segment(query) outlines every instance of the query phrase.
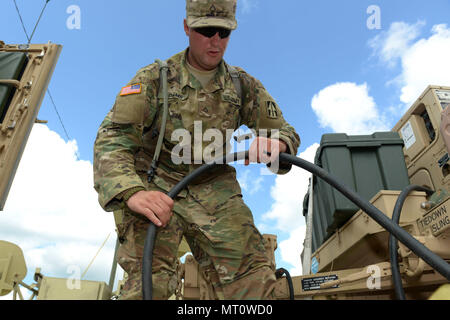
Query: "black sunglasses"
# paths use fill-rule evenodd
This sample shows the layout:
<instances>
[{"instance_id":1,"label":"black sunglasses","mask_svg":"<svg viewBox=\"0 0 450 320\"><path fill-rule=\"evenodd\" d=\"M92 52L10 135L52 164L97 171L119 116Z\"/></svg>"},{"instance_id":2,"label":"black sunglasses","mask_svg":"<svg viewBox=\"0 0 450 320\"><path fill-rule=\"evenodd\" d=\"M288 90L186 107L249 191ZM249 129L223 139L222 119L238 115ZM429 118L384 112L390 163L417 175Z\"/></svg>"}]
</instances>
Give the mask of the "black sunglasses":
<instances>
[{"instance_id":1,"label":"black sunglasses","mask_svg":"<svg viewBox=\"0 0 450 320\"><path fill-rule=\"evenodd\" d=\"M219 33L219 37L222 39L226 38L230 35L231 31L231 30L223 28L217 27L202 27L200 28L196 28L193 30L208 38L214 37L213 36L217 33Z\"/></svg>"}]
</instances>

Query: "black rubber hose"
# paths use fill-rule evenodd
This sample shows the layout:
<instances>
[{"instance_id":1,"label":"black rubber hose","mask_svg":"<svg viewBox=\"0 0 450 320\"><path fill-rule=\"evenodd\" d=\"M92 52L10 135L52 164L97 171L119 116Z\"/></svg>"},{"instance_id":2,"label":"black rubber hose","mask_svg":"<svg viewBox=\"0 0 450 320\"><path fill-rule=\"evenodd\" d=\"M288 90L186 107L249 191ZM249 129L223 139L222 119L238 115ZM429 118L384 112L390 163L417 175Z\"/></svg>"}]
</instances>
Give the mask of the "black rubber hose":
<instances>
[{"instance_id":1,"label":"black rubber hose","mask_svg":"<svg viewBox=\"0 0 450 320\"><path fill-rule=\"evenodd\" d=\"M289 290L289 294L290 300L294 300L294 291L293 282L289 272L285 269L284 268L280 268L276 270L275 275L278 280L280 278L284 275L282 274L286 275L286 279L288 284Z\"/></svg>"},{"instance_id":2,"label":"black rubber hose","mask_svg":"<svg viewBox=\"0 0 450 320\"><path fill-rule=\"evenodd\" d=\"M447 279L450 280L450 266L447 262L427 248L403 229L394 223L383 213L369 202L364 199L341 183L336 178L320 167L300 158L282 152L279 157L280 162L292 164L302 168L312 173L326 182L338 190L351 201L354 203L385 229L392 234L407 247ZM145 241L143 257L143 296L144 300L151 300L152 296L152 255L154 243L155 227L152 223L150 223ZM198 168L180 181L168 194L172 199L191 181L200 174L208 170L215 165L248 158L248 151L228 155L209 164L206 164Z\"/></svg>"},{"instance_id":3,"label":"black rubber hose","mask_svg":"<svg viewBox=\"0 0 450 320\"><path fill-rule=\"evenodd\" d=\"M142 269L142 291L144 300L152 300L153 291L152 290L152 265L154 244L156 232L156 226L150 222L147 231L144 246ZM215 166L248 158L248 150L227 155L210 163L201 166L188 175L186 176L169 191L168 196L174 199L178 194L181 191L194 179L204 172L208 171Z\"/></svg>"},{"instance_id":4,"label":"black rubber hose","mask_svg":"<svg viewBox=\"0 0 450 320\"><path fill-rule=\"evenodd\" d=\"M392 233L391 233L389 237L389 249L391 266L392 276L393 283L397 300L404 300L406 299L401 277L399 269L398 258L398 241ZM432 195L434 191L424 187L416 185L409 185L401 192L395 204L392 216L392 220L395 224L399 225L402 208L405 201L409 194L413 191L421 191L426 192L428 196Z\"/></svg>"},{"instance_id":5,"label":"black rubber hose","mask_svg":"<svg viewBox=\"0 0 450 320\"><path fill-rule=\"evenodd\" d=\"M154 242L156 235L156 226L150 221L147 231L144 246L142 266L142 286L143 300L152 300L153 296L152 269L153 252L154 246Z\"/></svg>"}]
</instances>

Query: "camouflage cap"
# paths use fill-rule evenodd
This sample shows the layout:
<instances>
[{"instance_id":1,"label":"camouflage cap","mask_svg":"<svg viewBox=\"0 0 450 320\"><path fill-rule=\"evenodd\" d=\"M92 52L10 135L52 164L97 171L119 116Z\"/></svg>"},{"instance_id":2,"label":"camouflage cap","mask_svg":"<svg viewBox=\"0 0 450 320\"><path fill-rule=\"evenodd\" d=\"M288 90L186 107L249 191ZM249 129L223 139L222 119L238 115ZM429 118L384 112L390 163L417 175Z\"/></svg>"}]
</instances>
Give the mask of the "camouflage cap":
<instances>
[{"instance_id":1,"label":"camouflage cap","mask_svg":"<svg viewBox=\"0 0 450 320\"><path fill-rule=\"evenodd\" d=\"M189 28L210 27L220 27L232 30L236 29L237 25L237 22L235 18L236 8L236 0L186 0L186 8L187 24Z\"/></svg>"}]
</instances>

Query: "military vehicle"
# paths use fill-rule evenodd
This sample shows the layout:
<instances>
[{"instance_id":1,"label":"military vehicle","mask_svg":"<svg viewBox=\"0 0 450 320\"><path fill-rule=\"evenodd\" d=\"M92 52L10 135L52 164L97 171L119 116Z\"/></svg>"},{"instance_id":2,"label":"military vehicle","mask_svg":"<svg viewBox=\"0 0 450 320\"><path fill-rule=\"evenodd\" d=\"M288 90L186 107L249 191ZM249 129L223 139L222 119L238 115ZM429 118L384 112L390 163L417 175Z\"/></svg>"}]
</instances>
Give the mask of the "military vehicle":
<instances>
[{"instance_id":1,"label":"military vehicle","mask_svg":"<svg viewBox=\"0 0 450 320\"><path fill-rule=\"evenodd\" d=\"M444 268L450 260L450 197L450 107L450 87L429 86L398 122L390 132L380 132L364 136L349 136L345 134L324 134L314 162L317 166L332 174L346 186L360 195L362 199L376 208L434 254L433 262ZM302 251L303 275L293 277L283 268L276 269L275 252L277 245L277 236L266 234L266 249L272 261L273 269L278 279L274 295L279 299L450 299L449 280L428 263L415 250L391 237L389 232L365 210L361 209L339 190L332 188L323 176L311 175L309 189L305 196L303 208L299 208L299 218L303 211L307 226L307 232ZM62 47L54 43L21 45L6 44L0 41L0 211L4 206L16 171L33 125L37 121L37 115ZM22 250L15 244L0 239L0 297L13 292L13 299L24 299L21 289L31 291L30 299L46 300L61 299L105 300L116 299L120 291L120 283L116 293L112 291L116 265L114 261L109 282L81 280L78 290L71 289L68 279L49 277L38 268L34 275L34 283L28 284L22 282L28 272ZM178 275L179 283L174 299L216 299L213 289L203 276L193 256L188 254L190 250L184 240L179 249L179 257L185 256L184 262L179 261Z\"/></svg>"}]
</instances>

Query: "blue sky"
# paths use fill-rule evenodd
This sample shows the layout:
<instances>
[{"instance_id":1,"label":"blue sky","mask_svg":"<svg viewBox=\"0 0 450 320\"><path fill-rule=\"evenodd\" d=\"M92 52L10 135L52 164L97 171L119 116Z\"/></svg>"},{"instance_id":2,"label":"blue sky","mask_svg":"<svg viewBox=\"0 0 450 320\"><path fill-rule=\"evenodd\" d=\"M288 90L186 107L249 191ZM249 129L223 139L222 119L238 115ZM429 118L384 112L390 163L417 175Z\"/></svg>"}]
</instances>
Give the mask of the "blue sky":
<instances>
[{"instance_id":1,"label":"blue sky","mask_svg":"<svg viewBox=\"0 0 450 320\"><path fill-rule=\"evenodd\" d=\"M404 112L429 84L450 85L450 67L442 52L450 53L449 2L444 0L430 2L413 0L380 1L350 0L339 1L257 0L238 0L238 29L232 33L225 59L230 64L239 66L261 81L281 107L286 120L295 127L302 140L298 153L313 161L316 146L324 132L345 132L353 134L369 134L375 131L390 130ZM138 69L153 62L156 58L165 59L186 48L188 43L182 24L185 13L185 2L177 0L156 1L54 0L49 2L32 41L36 43L54 42L64 46L49 87L71 141L66 136L48 96L44 100L37 118L48 120L47 131L40 129L44 137L51 135L64 147L77 151L80 161L70 160L73 166L92 164L93 144L99 124L112 106L117 93L134 75ZM245 167L237 165L239 179L242 183L244 197L254 214L256 223L262 232L277 234L279 246L277 253L277 266L288 268L297 273L299 266L293 256L298 254L291 249L297 245L301 249L304 220L301 205L306 189L308 174L299 170L280 178L261 174L262 166ZM0 39L8 43L26 43L26 39L15 8L13 0L1 0L0 5ZM45 2L45 0L16 0L26 27L30 34ZM80 29L69 29L66 22L72 16L66 9L75 4L80 10ZM378 7L380 28L369 28L368 23L375 13L366 11L372 4ZM29 258L34 261L42 261L50 254L34 251ZM91 177L80 187L92 192ZM85 208L83 200L75 196L73 205ZM38 246L58 247L57 239ZM60 269L54 269L52 276L65 276ZM28 237L27 248L33 249L33 240ZM21 210L11 203L9 211ZM103 271L97 271L90 276L95 279ZM110 240L108 246L110 255L114 243ZM64 185L47 187L65 189Z\"/></svg>"}]
</instances>

